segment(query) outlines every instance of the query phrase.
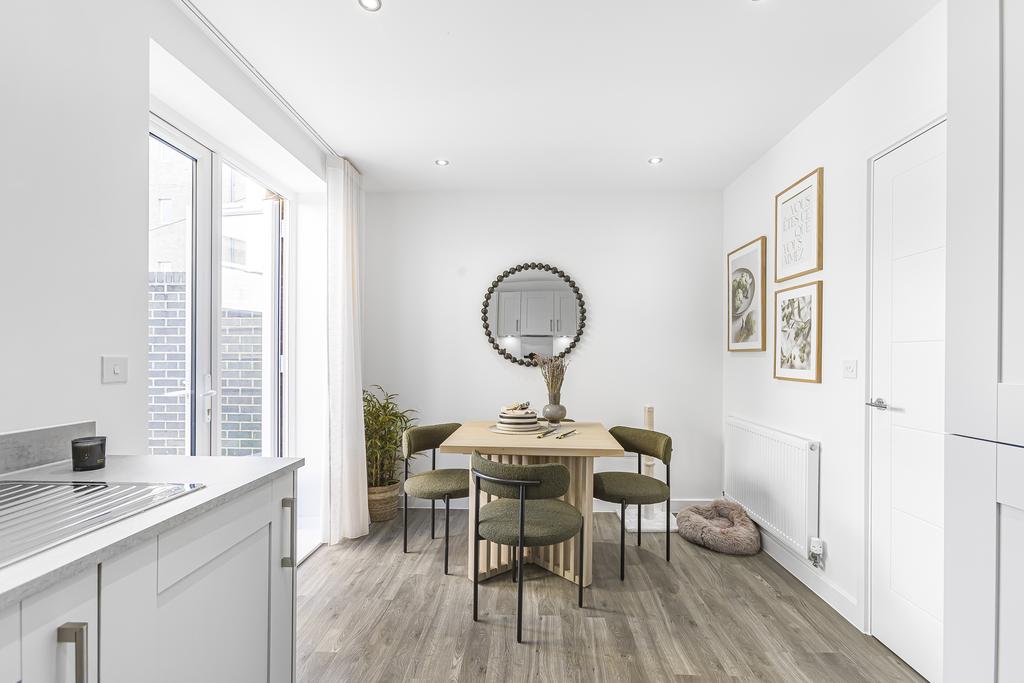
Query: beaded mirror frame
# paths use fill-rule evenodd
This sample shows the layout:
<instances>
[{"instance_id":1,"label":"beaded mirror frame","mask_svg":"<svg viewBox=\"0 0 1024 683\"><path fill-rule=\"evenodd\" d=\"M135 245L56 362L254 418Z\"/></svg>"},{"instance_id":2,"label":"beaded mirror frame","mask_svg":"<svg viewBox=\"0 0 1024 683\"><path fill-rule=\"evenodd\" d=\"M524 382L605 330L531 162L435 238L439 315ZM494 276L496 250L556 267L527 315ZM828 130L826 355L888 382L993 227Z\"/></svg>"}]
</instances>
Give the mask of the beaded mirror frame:
<instances>
[{"instance_id":1,"label":"beaded mirror frame","mask_svg":"<svg viewBox=\"0 0 1024 683\"><path fill-rule=\"evenodd\" d=\"M538 362L522 358L518 358L501 347L495 337L488 316L488 311L492 297L502 282L511 275L525 271L535 270L548 272L562 279L567 283L577 302L577 328L568 347L555 357L565 357L577 346L581 339L586 325L586 306L581 292L574 280L562 270L549 264L532 262L516 265L502 272L491 284L486 291L482 304L481 313L482 326L488 342L498 355L515 364L523 366L536 367Z\"/></svg>"}]
</instances>

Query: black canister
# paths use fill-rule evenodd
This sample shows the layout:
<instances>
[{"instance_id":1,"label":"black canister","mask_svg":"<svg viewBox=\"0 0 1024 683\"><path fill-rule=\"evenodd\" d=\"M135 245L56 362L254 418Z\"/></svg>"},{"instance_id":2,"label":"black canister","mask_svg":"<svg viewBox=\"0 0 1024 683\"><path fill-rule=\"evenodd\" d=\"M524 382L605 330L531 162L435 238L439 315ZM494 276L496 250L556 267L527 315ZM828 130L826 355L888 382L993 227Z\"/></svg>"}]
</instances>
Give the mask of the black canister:
<instances>
[{"instance_id":1,"label":"black canister","mask_svg":"<svg viewBox=\"0 0 1024 683\"><path fill-rule=\"evenodd\" d=\"M105 468L105 454L106 436L101 436L79 438L72 440L72 451L73 471L89 471Z\"/></svg>"}]
</instances>

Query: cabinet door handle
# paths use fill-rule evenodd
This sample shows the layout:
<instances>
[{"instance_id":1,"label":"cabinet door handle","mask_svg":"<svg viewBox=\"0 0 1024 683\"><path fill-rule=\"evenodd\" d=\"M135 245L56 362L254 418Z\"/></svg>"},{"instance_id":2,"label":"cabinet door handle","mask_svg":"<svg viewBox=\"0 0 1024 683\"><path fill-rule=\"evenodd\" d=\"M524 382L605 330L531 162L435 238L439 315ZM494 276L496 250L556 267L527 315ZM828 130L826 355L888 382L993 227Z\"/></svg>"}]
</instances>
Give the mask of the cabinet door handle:
<instances>
[{"instance_id":1,"label":"cabinet door handle","mask_svg":"<svg viewBox=\"0 0 1024 683\"><path fill-rule=\"evenodd\" d=\"M75 651L75 683L87 683L87 652L88 648L87 623L79 622L68 622L57 628L57 643L70 643L74 645Z\"/></svg>"},{"instance_id":2,"label":"cabinet door handle","mask_svg":"<svg viewBox=\"0 0 1024 683\"><path fill-rule=\"evenodd\" d=\"M289 555L281 559L281 567L286 568L294 568L296 565L296 547L297 525L297 516L294 497L282 498L281 505L282 509L289 509L290 514L289 551Z\"/></svg>"}]
</instances>

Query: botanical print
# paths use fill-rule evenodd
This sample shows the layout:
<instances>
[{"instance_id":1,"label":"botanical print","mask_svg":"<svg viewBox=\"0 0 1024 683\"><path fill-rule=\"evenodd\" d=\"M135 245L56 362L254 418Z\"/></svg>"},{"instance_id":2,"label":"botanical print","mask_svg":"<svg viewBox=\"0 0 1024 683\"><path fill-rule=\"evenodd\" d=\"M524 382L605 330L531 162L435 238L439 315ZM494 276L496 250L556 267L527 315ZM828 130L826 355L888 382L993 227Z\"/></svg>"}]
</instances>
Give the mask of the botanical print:
<instances>
[{"instance_id":1,"label":"botanical print","mask_svg":"<svg viewBox=\"0 0 1024 683\"><path fill-rule=\"evenodd\" d=\"M775 361L775 377L779 379L813 382L820 382L821 366L820 348L822 335L821 324L822 317L821 299L822 285L821 280L804 285L800 285L776 292Z\"/></svg>"},{"instance_id":2,"label":"botanical print","mask_svg":"<svg viewBox=\"0 0 1024 683\"><path fill-rule=\"evenodd\" d=\"M776 211L775 280L778 282L821 269L822 207L821 199L823 170L819 168L776 196Z\"/></svg>"},{"instance_id":3,"label":"botanical print","mask_svg":"<svg viewBox=\"0 0 1024 683\"><path fill-rule=\"evenodd\" d=\"M729 253L727 266L728 280L728 348L732 351L764 351L764 345L765 261L766 237L760 237Z\"/></svg>"},{"instance_id":4,"label":"botanical print","mask_svg":"<svg viewBox=\"0 0 1024 683\"><path fill-rule=\"evenodd\" d=\"M780 340L779 359L779 366L784 369L797 370L808 370L812 351L811 335L813 326L812 317L813 296L808 295L790 298L781 303L781 320L782 324L779 331Z\"/></svg>"}]
</instances>

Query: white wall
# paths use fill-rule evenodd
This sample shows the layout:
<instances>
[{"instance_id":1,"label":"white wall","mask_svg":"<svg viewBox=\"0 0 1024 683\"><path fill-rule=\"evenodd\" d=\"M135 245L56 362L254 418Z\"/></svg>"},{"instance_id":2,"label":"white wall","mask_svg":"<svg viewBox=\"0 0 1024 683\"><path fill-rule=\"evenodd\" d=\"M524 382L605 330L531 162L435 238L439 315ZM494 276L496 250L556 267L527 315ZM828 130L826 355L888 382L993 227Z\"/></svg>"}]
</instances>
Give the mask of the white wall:
<instances>
[{"instance_id":1,"label":"white wall","mask_svg":"<svg viewBox=\"0 0 1024 683\"><path fill-rule=\"evenodd\" d=\"M96 418L98 433L109 435L111 452L144 451L146 443L147 230L148 100L145 33L124 30L144 23L143 7L127 0L80 3L23 0L5 8L0 37L0 63L4 64L4 105L0 110L0 144L6 160L0 167L0 184L7 194L0 243L0 432ZM102 353L130 355L128 385L100 385L100 357Z\"/></svg>"},{"instance_id":2,"label":"white wall","mask_svg":"<svg viewBox=\"0 0 1024 683\"><path fill-rule=\"evenodd\" d=\"M823 366L821 386L772 379L772 328L768 329L768 352L724 354L723 412L822 441L820 532L827 545L827 564L823 573L801 566L799 575L856 626L865 625L866 460L865 431L868 238L867 213L868 159L946 112L946 10L943 2L887 49L738 178L724 192L724 251L730 250L760 235L768 235L768 306L772 306L774 237L772 228L774 195L817 166L825 167L824 270L780 286L823 279ZM859 360L859 379L842 379L842 360Z\"/></svg>"},{"instance_id":3,"label":"white wall","mask_svg":"<svg viewBox=\"0 0 1024 683\"><path fill-rule=\"evenodd\" d=\"M147 342L147 141L149 98L147 63L150 37L156 36L169 51L184 50L186 62L213 76L246 115L270 128L279 141L315 170L319 164L272 100L256 97L253 81L233 64L171 0L97 0L88 4L47 0L16 0L5 4L0 30L0 62L3 66L4 107L0 107L0 144L6 160L0 167L0 182L6 197L0 237L0 432L94 418L99 432L108 435L112 453L145 452L147 433L146 364ZM120 385L100 385L100 354L129 355L129 383Z\"/></svg>"},{"instance_id":4,"label":"white wall","mask_svg":"<svg viewBox=\"0 0 1024 683\"><path fill-rule=\"evenodd\" d=\"M481 326L481 304L486 288L504 269L522 262L538 261L556 265L571 275L582 289L587 308L587 327L581 343L573 352L561 399L571 418L642 427L642 407L650 403L656 407L656 428L674 437L673 498L708 500L721 492L721 359L723 314L715 284L722 278L721 196L718 192L596 193L571 194L473 193L369 194L367 204L364 319L364 381L400 394L401 405L418 410L421 424L494 418L501 405L522 399L542 408L547 398L539 370L510 364L491 350ZM635 459L599 462L599 469L635 469ZM466 457L439 455L439 466L467 466ZM421 459L417 467L429 466L429 457Z\"/></svg>"}]
</instances>

